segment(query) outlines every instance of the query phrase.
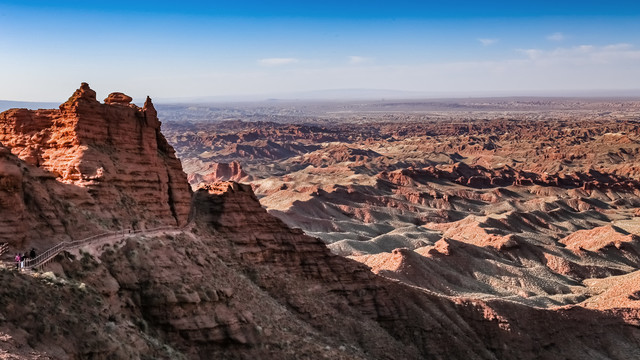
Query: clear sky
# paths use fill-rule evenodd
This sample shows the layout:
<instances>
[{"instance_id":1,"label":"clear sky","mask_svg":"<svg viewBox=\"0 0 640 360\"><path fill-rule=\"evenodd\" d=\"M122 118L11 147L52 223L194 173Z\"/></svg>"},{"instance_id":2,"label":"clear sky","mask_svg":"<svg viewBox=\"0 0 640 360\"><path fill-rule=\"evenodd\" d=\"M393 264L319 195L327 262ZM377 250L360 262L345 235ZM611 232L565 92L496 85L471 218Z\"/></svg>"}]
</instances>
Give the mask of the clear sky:
<instances>
[{"instance_id":1,"label":"clear sky","mask_svg":"<svg viewBox=\"0 0 640 360\"><path fill-rule=\"evenodd\" d=\"M432 93L439 95L553 93L565 91L640 89L640 1L375 1L301 1L139 1L121 2L0 0L0 100L63 101L85 80L103 97L112 91L122 91L139 99L147 95L158 99L261 94L272 95L330 89L383 89Z\"/></svg>"}]
</instances>

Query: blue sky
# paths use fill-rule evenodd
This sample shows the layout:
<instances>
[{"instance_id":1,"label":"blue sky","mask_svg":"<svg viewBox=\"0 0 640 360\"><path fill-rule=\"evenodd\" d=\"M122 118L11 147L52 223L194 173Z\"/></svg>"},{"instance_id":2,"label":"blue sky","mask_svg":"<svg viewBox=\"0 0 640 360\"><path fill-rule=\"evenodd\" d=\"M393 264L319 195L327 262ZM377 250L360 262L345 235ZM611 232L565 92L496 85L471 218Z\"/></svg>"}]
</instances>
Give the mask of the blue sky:
<instances>
[{"instance_id":1,"label":"blue sky","mask_svg":"<svg viewBox=\"0 0 640 360\"><path fill-rule=\"evenodd\" d=\"M446 3L406 1L331 1L313 2L291 1L196 1L168 2L134 1L114 7L113 2L95 3L84 1L0 1L0 100L62 101L83 81L89 82L102 98L112 91L123 91L139 99L148 94L159 99L216 96L271 96L326 89L390 89L445 96L495 94L554 94L564 91L640 89L640 2L564 1L450 1Z\"/></svg>"}]
</instances>

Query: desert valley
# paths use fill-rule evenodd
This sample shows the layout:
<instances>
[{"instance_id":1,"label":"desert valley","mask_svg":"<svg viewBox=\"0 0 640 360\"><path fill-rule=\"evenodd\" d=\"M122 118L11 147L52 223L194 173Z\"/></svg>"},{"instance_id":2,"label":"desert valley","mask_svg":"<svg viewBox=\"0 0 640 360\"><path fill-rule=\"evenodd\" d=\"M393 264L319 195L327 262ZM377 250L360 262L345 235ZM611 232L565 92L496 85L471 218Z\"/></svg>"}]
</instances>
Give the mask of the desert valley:
<instances>
[{"instance_id":1,"label":"desert valley","mask_svg":"<svg viewBox=\"0 0 640 360\"><path fill-rule=\"evenodd\" d=\"M0 113L0 242L6 243L0 275L0 359L320 359L637 359L640 339L640 100L632 98L481 98L450 100L294 101L212 104L133 104L130 96L116 92L101 101L86 82L58 109L13 109ZM15 254L35 247L39 255L16 270Z\"/></svg>"}]
</instances>

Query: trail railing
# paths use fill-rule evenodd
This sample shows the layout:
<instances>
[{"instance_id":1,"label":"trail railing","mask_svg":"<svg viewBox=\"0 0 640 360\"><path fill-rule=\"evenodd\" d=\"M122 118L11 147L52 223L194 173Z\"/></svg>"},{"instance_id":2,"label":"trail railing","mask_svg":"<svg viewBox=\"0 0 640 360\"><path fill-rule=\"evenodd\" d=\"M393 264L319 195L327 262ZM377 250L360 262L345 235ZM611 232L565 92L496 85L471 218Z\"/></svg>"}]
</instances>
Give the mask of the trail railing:
<instances>
[{"instance_id":1,"label":"trail railing","mask_svg":"<svg viewBox=\"0 0 640 360\"><path fill-rule=\"evenodd\" d=\"M166 230L173 230L180 229L176 227L166 226L156 228L141 230L136 230L128 232L120 231L107 232L99 234L86 238L78 240L61 242L45 251L39 255L32 259L26 259L24 265L23 269L30 269L42 267L55 258L60 253L63 251L75 249L88 244L111 237L122 236L122 239L128 235L131 235Z\"/></svg>"},{"instance_id":2,"label":"trail railing","mask_svg":"<svg viewBox=\"0 0 640 360\"><path fill-rule=\"evenodd\" d=\"M8 243L3 243L1 244L0 245L0 257L5 254L8 250L9 248Z\"/></svg>"}]
</instances>

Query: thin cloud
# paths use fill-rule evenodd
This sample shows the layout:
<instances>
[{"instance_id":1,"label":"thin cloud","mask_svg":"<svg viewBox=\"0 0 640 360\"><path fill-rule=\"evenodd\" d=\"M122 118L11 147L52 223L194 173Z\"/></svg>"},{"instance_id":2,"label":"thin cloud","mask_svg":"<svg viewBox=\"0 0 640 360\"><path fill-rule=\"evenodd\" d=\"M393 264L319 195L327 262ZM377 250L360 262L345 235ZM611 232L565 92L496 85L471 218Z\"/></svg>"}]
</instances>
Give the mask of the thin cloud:
<instances>
[{"instance_id":1,"label":"thin cloud","mask_svg":"<svg viewBox=\"0 0 640 360\"><path fill-rule=\"evenodd\" d=\"M263 66L280 66L292 64L300 62L299 61L299 59L293 58L264 58L258 60L258 63Z\"/></svg>"},{"instance_id":2,"label":"thin cloud","mask_svg":"<svg viewBox=\"0 0 640 360\"><path fill-rule=\"evenodd\" d=\"M609 51L622 51L629 50L633 48L633 45L625 43L622 43L618 44L614 44L603 47L604 50Z\"/></svg>"},{"instance_id":3,"label":"thin cloud","mask_svg":"<svg viewBox=\"0 0 640 360\"><path fill-rule=\"evenodd\" d=\"M547 36L548 41L549 40L559 42L564 40L566 37L563 33L559 32L557 32Z\"/></svg>"},{"instance_id":4,"label":"thin cloud","mask_svg":"<svg viewBox=\"0 0 640 360\"><path fill-rule=\"evenodd\" d=\"M582 45L565 48L557 48L552 50L532 49L519 49L518 52L525 55L529 60L549 62L561 62L577 64L598 63L614 63L622 61L636 61L640 60L640 50L636 49L630 44L620 43L622 44L612 44L604 46Z\"/></svg>"},{"instance_id":5,"label":"thin cloud","mask_svg":"<svg viewBox=\"0 0 640 360\"><path fill-rule=\"evenodd\" d=\"M484 46L489 46L494 44L498 42L499 41L498 39L486 38L479 38L478 41Z\"/></svg>"},{"instance_id":6,"label":"thin cloud","mask_svg":"<svg viewBox=\"0 0 640 360\"><path fill-rule=\"evenodd\" d=\"M195 96L215 90L215 95L232 94L273 94L275 83L279 92L297 92L324 89L356 88L365 89L398 89L411 91L430 92L433 96L446 97L456 94L464 96L484 96L488 94L500 94L504 95L529 94L533 90L555 94L566 94L566 90L636 89L640 78L640 50L634 45L613 43L602 46L587 45L572 47L560 47L549 49L524 49L510 57L488 61L436 62L417 64L374 65L356 66L347 63L345 55L340 66L327 66L328 62L308 64L305 59L305 66L286 66L275 71L271 68L254 69L250 71L223 71L212 74L195 73L190 77L168 85L165 77L156 77L152 85L168 94L178 91ZM34 75L45 76L43 72L29 75L38 82ZM213 83L216 88L202 87ZM210 80L203 82L203 76Z\"/></svg>"},{"instance_id":7,"label":"thin cloud","mask_svg":"<svg viewBox=\"0 0 640 360\"><path fill-rule=\"evenodd\" d=\"M348 56L348 60L349 64L360 64L370 62L371 60L370 58L359 56Z\"/></svg>"},{"instance_id":8,"label":"thin cloud","mask_svg":"<svg viewBox=\"0 0 640 360\"><path fill-rule=\"evenodd\" d=\"M527 56L530 59L534 60L541 57L543 55L544 51L539 49L517 49L518 52L523 54Z\"/></svg>"}]
</instances>

